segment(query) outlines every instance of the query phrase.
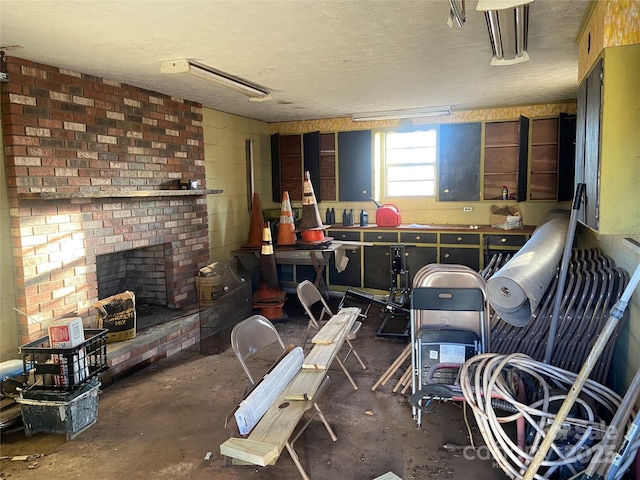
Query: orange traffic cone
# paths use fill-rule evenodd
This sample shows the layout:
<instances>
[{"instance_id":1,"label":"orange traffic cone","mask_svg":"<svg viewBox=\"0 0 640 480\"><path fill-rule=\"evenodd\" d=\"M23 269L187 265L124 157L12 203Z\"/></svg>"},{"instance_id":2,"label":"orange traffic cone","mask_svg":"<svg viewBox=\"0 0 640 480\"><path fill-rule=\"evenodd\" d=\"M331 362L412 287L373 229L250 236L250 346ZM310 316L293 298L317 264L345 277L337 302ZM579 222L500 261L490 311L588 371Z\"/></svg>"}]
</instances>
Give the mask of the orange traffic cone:
<instances>
[{"instance_id":1,"label":"orange traffic cone","mask_svg":"<svg viewBox=\"0 0 640 480\"><path fill-rule=\"evenodd\" d=\"M282 246L289 245L294 245L296 242L295 226L288 192L286 190L283 194L277 240L276 245Z\"/></svg>"},{"instance_id":2,"label":"orange traffic cone","mask_svg":"<svg viewBox=\"0 0 640 480\"><path fill-rule=\"evenodd\" d=\"M305 178L303 186L303 204L302 215L300 225L296 231L301 232L303 242L318 244L330 241L329 237L325 237L323 230L330 227L327 225L323 225L313 188L311 183L309 171L305 171Z\"/></svg>"},{"instance_id":3,"label":"orange traffic cone","mask_svg":"<svg viewBox=\"0 0 640 480\"><path fill-rule=\"evenodd\" d=\"M279 281L277 274L275 258L269 222L265 222L263 230L262 245L260 259L260 271L259 284L256 292L253 296L253 307L260 310L262 315L271 320L283 320L287 318L282 310L287 292L280 290Z\"/></svg>"},{"instance_id":4,"label":"orange traffic cone","mask_svg":"<svg viewBox=\"0 0 640 480\"><path fill-rule=\"evenodd\" d=\"M258 193L254 193L253 197L249 236L247 244L243 245L242 248L256 249L261 247L262 243L262 238L263 232L262 232L264 221L263 213Z\"/></svg>"},{"instance_id":5,"label":"orange traffic cone","mask_svg":"<svg viewBox=\"0 0 640 480\"><path fill-rule=\"evenodd\" d=\"M311 183L309 171L305 171L305 177L303 185L303 205L301 221L298 231L311 230L321 230L329 227L322 224L322 220L318 208L314 191Z\"/></svg>"}]
</instances>

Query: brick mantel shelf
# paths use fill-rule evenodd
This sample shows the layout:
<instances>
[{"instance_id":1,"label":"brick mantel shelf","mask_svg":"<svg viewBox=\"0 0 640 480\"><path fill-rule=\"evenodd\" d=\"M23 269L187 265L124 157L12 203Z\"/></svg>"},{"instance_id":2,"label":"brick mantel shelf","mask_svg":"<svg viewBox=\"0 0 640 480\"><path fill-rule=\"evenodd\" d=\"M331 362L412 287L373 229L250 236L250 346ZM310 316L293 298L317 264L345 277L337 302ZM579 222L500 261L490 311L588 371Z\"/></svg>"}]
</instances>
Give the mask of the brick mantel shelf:
<instances>
[{"instance_id":1,"label":"brick mantel shelf","mask_svg":"<svg viewBox=\"0 0 640 480\"><path fill-rule=\"evenodd\" d=\"M17 193L18 198L25 199L37 199L50 200L80 198L136 198L169 197L192 196L199 196L215 194L220 194L224 191L221 189L197 189L193 190L131 190L109 191L81 192L43 192Z\"/></svg>"}]
</instances>

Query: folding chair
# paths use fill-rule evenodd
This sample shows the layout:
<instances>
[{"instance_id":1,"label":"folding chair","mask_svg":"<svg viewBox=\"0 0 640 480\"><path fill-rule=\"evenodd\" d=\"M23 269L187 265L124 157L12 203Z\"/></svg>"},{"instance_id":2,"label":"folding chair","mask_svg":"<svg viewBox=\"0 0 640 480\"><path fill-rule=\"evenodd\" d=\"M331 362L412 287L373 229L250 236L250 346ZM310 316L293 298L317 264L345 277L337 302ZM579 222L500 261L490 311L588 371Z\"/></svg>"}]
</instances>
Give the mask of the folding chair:
<instances>
[{"instance_id":1,"label":"folding chair","mask_svg":"<svg viewBox=\"0 0 640 480\"><path fill-rule=\"evenodd\" d=\"M243 392L243 400L259 382L294 346L290 345L286 347L276 329L268 319L260 315L252 315L234 326L231 333L231 345L247 377L245 388ZM325 376L313 399L305 402L305 411L310 410L312 406L314 410L308 417L305 422L297 427L290 437L286 440L285 445L291 457L303 478L308 478L293 445L317 414L334 442L338 439L317 403L329 385L329 377ZM269 369L259 368L255 363L262 363L264 353L275 355L275 361ZM225 428L229 428L229 421L236 409L225 420ZM258 362L249 361L257 355L262 355ZM230 429L233 436L240 436L237 432ZM229 463L225 456L225 465Z\"/></svg>"},{"instance_id":2,"label":"folding chair","mask_svg":"<svg viewBox=\"0 0 640 480\"><path fill-rule=\"evenodd\" d=\"M325 322L334 315L332 311L314 284L307 280L305 280L298 285L296 289L299 300L308 316L309 320L303 344L304 348L312 330L318 331ZM362 321L356 321L347 336L346 342L349 346L349 350L343 359L336 357L337 361L354 388L357 391L357 386L349 373L343 363L352 352L364 370L367 368L358 353L352 345L351 340L355 340L362 325ZM313 312L319 301L321 306L320 312L316 318Z\"/></svg>"},{"instance_id":3,"label":"folding chair","mask_svg":"<svg viewBox=\"0 0 640 480\"><path fill-rule=\"evenodd\" d=\"M485 352L488 341L489 330L484 290L480 288L414 287L411 293L412 340L413 350L413 373L412 404L418 427L421 423L422 407L419 402L432 397L446 398L447 392L455 391L449 387L456 386L458 370L465 361L477 354Z\"/></svg>"}]
</instances>

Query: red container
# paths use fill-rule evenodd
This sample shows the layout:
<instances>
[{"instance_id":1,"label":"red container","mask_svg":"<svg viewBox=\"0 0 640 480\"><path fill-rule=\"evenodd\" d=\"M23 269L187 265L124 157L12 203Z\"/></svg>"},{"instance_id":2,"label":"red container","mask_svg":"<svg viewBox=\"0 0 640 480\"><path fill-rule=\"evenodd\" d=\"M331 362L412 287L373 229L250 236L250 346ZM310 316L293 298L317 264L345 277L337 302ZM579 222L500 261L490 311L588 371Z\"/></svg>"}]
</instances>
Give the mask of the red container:
<instances>
[{"instance_id":1,"label":"red container","mask_svg":"<svg viewBox=\"0 0 640 480\"><path fill-rule=\"evenodd\" d=\"M401 223L401 215L398 207L392 204L384 204L376 209L376 222L377 226L382 227L398 227Z\"/></svg>"}]
</instances>

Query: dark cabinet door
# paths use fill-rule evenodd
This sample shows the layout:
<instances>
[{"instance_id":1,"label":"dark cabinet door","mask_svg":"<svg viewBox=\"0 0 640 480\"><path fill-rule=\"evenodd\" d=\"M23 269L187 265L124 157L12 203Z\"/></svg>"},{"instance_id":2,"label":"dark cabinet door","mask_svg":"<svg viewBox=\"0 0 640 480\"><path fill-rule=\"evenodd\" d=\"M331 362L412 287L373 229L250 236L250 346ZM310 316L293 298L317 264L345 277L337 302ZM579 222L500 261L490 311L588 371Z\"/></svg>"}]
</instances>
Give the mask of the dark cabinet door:
<instances>
[{"instance_id":1,"label":"dark cabinet door","mask_svg":"<svg viewBox=\"0 0 640 480\"><path fill-rule=\"evenodd\" d=\"M461 124L446 124L440 126L440 150L438 172L439 201L476 201L480 199L480 168L482 127L480 123L463 123Z\"/></svg>"},{"instance_id":2,"label":"dark cabinet door","mask_svg":"<svg viewBox=\"0 0 640 480\"><path fill-rule=\"evenodd\" d=\"M371 130L338 132L338 158L339 190L338 195L340 201L367 201L372 195L372 145Z\"/></svg>"},{"instance_id":3,"label":"dark cabinet door","mask_svg":"<svg viewBox=\"0 0 640 480\"><path fill-rule=\"evenodd\" d=\"M476 271L479 271L480 263L479 252L479 248L467 248L445 247L440 247L440 263L449 264L458 264L465 265Z\"/></svg>"},{"instance_id":4,"label":"dark cabinet door","mask_svg":"<svg viewBox=\"0 0 640 480\"><path fill-rule=\"evenodd\" d=\"M311 181L316 199L318 203L322 200L322 187L320 165L320 132L312 132L303 135L303 150L304 154L303 159L304 170L309 172Z\"/></svg>"},{"instance_id":5,"label":"dark cabinet door","mask_svg":"<svg viewBox=\"0 0 640 480\"><path fill-rule=\"evenodd\" d=\"M280 136L278 133L271 135L271 156L272 166L271 170L272 178L272 200L275 202L281 202L282 198L281 177L280 154Z\"/></svg>"},{"instance_id":6,"label":"dark cabinet door","mask_svg":"<svg viewBox=\"0 0 640 480\"><path fill-rule=\"evenodd\" d=\"M390 291L391 287L391 274L390 251L390 246L376 245L364 247L364 287L382 290Z\"/></svg>"},{"instance_id":7,"label":"dark cabinet door","mask_svg":"<svg viewBox=\"0 0 640 480\"><path fill-rule=\"evenodd\" d=\"M413 280L417 272L426 265L437 262L437 247L433 246L417 246L407 245L405 248L405 263L406 267L409 272L409 286L413 286Z\"/></svg>"},{"instance_id":8,"label":"dark cabinet door","mask_svg":"<svg viewBox=\"0 0 640 480\"><path fill-rule=\"evenodd\" d=\"M529 128L530 122L529 118L520 115L519 126L519 143L518 162L517 185L517 191L516 200L519 202L527 200L527 177L529 166L529 159L528 155L529 143Z\"/></svg>"},{"instance_id":9,"label":"dark cabinet door","mask_svg":"<svg viewBox=\"0 0 640 480\"><path fill-rule=\"evenodd\" d=\"M558 190L557 195L558 201L568 201L573 199L574 191L575 162L576 152L576 130L577 118L575 114L560 113L559 120L558 171Z\"/></svg>"},{"instance_id":10,"label":"dark cabinet door","mask_svg":"<svg viewBox=\"0 0 640 480\"><path fill-rule=\"evenodd\" d=\"M599 230L599 212L600 180L599 176L600 168L600 137L602 94L602 86L603 64L602 60L595 65L588 78L586 98L586 125L584 151L584 183L586 183L586 204L584 209L586 214L586 224L595 230Z\"/></svg>"},{"instance_id":11,"label":"dark cabinet door","mask_svg":"<svg viewBox=\"0 0 640 480\"><path fill-rule=\"evenodd\" d=\"M575 184L582 183L586 184L585 193L586 201L578 213L579 220L584 224L598 230L599 177L598 179L600 156L600 120L601 108L603 63L601 59L594 66L592 71L583 81L578 90L578 96L576 126L575 179Z\"/></svg>"},{"instance_id":12,"label":"dark cabinet door","mask_svg":"<svg viewBox=\"0 0 640 480\"><path fill-rule=\"evenodd\" d=\"M341 272L337 272L336 265L335 255L331 255L329 261L329 281L331 285L338 285L356 287L361 287L361 252L359 248L342 250L348 260L347 267Z\"/></svg>"}]
</instances>

